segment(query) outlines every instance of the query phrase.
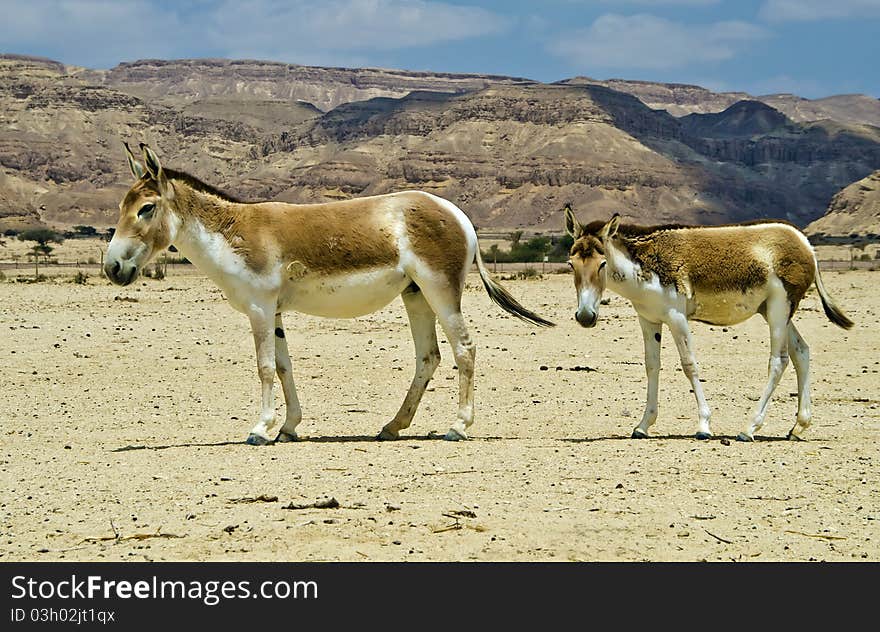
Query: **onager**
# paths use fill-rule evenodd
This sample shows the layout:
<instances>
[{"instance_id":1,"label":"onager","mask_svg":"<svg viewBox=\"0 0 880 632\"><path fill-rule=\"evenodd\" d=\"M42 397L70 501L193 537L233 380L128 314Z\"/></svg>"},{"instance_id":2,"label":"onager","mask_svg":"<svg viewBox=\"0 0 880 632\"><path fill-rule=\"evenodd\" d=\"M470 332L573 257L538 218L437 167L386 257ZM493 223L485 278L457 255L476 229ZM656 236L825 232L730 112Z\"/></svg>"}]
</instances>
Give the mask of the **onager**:
<instances>
[{"instance_id":1,"label":"onager","mask_svg":"<svg viewBox=\"0 0 880 632\"><path fill-rule=\"evenodd\" d=\"M719 226L643 226L621 225L618 213L608 223L594 222L582 227L569 205L565 207L566 230L575 240L569 256L578 295L576 319L584 328L596 325L600 300L606 287L630 301L638 315L644 340L645 366L648 381L646 406L641 422L633 429L632 438L645 438L658 415L658 385L662 325L669 327L676 344L683 370L691 384L700 413L696 439L711 439L710 411L701 385L689 320L724 326L740 323L759 312L767 321L770 332L769 379L748 426L735 437L741 441L753 441L755 432L762 427L771 397L791 357L796 371L798 388L798 408L796 421L787 438L798 440L811 423L809 349L791 319L805 294L815 281L825 314L835 324L848 330L854 324L832 302L822 282L814 250L805 236L794 225L774 220Z\"/></svg>"},{"instance_id":2,"label":"onager","mask_svg":"<svg viewBox=\"0 0 880 632\"><path fill-rule=\"evenodd\" d=\"M521 306L504 288L490 277L481 259L475 229L465 214L451 202L425 192L411 191L322 204L292 204L277 202L241 203L187 174L162 167L156 153L141 143L142 164L125 144L129 166L136 181L121 201L117 229L108 247L104 271L112 283L130 285L153 257L172 244L220 287L234 309L248 316L255 342L258 372L262 390L262 405L258 420L246 440L252 446L271 443L269 432L275 421L273 382L277 372L286 402L286 418L275 440L281 442L295 441L302 414L295 387L282 319L285 310L332 318L351 318L378 311L400 294L408 315L415 347L416 371L400 410L378 435L379 440L397 439L401 430L409 426L428 383L441 359L435 330L437 319L449 340L459 372L459 414L444 437L449 440L465 439L474 418L473 387L475 348L461 311L461 299L467 273L474 261L490 299L512 315L536 325L551 326L551 322Z\"/></svg>"}]
</instances>

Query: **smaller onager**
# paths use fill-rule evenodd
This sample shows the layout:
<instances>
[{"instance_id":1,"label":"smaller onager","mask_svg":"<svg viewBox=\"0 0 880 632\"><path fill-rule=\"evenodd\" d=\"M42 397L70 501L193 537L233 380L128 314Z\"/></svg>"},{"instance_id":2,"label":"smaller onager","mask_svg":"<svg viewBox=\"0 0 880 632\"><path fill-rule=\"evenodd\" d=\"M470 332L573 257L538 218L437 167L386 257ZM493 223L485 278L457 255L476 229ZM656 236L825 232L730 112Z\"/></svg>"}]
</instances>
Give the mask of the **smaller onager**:
<instances>
[{"instance_id":1,"label":"smaller onager","mask_svg":"<svg viewBox=\"0 0 880 632\"><path fill-rule=\"evenodd\" d=\"M791 319L805 294L815 281L825 314L835 324L847 330L854 325L832 302L822 282L814 249L800 230L785 221L771 220L719 226L645 226L621 225L618 213L607 223L596 221L582 227L569 206L564 208L566 230L575 240L569 255L578 297L577 321L586 328L595 326L601 297L606 287L630 301L638 315L644 340L646 373L648 378L647 404L641 421L632 432L632 438L646 438L658 414L658 386L662 324L670 329L678 350L683 371L691 383L700 414L696 439L711 439L710 411L701 385L689 320L724 326L740 323L759 312L766 320L770 331L769 381L757 405L751 423L735 437L741 441L753 441L755 432L762 427L771 397L791 357L798 379L798 408L796 421L787 438L798 440L811 423L809 349Z\"/></svg>"}]
</instances>

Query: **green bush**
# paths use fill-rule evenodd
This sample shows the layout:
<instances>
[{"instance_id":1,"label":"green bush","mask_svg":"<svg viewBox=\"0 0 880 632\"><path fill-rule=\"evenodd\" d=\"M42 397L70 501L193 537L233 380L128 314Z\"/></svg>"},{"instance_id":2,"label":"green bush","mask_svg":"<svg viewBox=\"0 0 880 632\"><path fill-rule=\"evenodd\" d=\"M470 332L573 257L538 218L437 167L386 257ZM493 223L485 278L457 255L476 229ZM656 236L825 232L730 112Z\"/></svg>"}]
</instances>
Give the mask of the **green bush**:
<instances>
[{"instance_id":1,"label":"green bush","mask_svg":"<svg viewBox=\"0 0 880 632\"><path fill-rule=\"evenodd\" d=\"M537 236L525 242L520 241L521 230L511 236L511 246L509 251L503 251L498 248L497 244L493 244L488 251L481 251L483 259L488 262L498 262L502 263L521 262L525 263L534 262L542 262L546 255L551 262L562 262L567 260L570 249L573 244L573 240L569 235L559 236Z\"/></svg>"}]
</instances>

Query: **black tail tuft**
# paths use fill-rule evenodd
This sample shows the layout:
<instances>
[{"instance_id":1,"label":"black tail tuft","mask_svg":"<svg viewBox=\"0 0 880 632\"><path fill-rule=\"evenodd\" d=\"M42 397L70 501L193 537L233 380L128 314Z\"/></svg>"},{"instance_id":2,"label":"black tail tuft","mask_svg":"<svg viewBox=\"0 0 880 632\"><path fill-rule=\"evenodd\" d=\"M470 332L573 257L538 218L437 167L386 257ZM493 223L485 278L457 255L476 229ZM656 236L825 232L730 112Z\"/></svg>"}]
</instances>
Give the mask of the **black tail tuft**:
<instances>
[{"instance_id":1,"label":"black tail tuft","mask_svg":"<svg viewBox=\"0 0 880 632\"><path fill-rule=\"evenodd\" d=\"M826 315L830 321L841 328L849 330L854 326L854 322L849 319L843 312L832 303L827 301L820 295L823 308Z\"/></svg>"},{"instance_id":2,"label":"black tail tuft","mask_svg":"<svg viewBox=\"0 0 880 632\"><path fill-rule=\"evenodd\" d=\"M554 323L527 309L520 304L508 291L499 284L496 283L490 278L481 274L482 281L489 296L493 302L512 315L520 319L538 326L549 327L556 326Z\"/></svg>"},{"instance_id":3,"label":"black tail tuft","mask_svg":"<svg viewBox=\"0 0 880 632\"><path fill-rule=\"evenodd\" d=\"M816 285L825 314L829 320L838 326L844 329L850 329L854 326L854 322L849 319L833 302L824 286L819 268L818 261L814 255L815 277Z\"/></svg>"}]
</instances>

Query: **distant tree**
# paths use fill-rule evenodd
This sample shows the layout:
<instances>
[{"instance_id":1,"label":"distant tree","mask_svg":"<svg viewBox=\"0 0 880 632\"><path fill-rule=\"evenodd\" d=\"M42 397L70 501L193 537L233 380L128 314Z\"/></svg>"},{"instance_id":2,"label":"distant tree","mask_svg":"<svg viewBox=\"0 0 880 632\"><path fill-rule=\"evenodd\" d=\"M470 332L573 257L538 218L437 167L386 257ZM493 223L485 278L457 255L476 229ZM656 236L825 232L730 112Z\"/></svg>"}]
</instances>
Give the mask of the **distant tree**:
<instances>
[{"instance_id":1,"label":"distant tree","mask_svg":"<svg viewBox=\"0 0 880 632\"><path fill-rule=\"evenodd\" d=\"M95 227L91 226L82 225L78 225L73 227L74 235L78 237L93 237L97 235L98 231Z\"/></svg>"},{"instance_id":2,"label":"distant tree","mask_svg":"<svg viewBox=\"0 0 880 632\"><path fill-rule=\"evenodd\" d=\"M518 230L520 231L515 231L510 234L509 238L512 247L515 247L520 241L523 235L523 230Z\"/></svg>"},{"instance_id":3,"label":"distant tree","mask_svg":"<svg viewBox=\"0 0 880 632\"><path fill-rule=\"evenodd\" d=\"M51 242L61 244L64 240L63 236L51 229L47 228L35 228L22 231L18 234L17 238L22 241L32 241L37 243L29 249L28 257L33 258L35 265L35 277L39 277L39 260L41 256L47 261L49 256L54 249L49 243Z\"/></svg>"},{"instance_id":4,"label":"distant tree","mask_svg":"<svg viewBox=\"0 0 880 632\"><path fill-rule=\"evenodd\" d=\"M21 231L17 236L20 241L35 241L42 245L48 244L50 242L59 243L59 244L63 242L63 236L49 228L32 228Z\"/></svg>"}]
</instances>

